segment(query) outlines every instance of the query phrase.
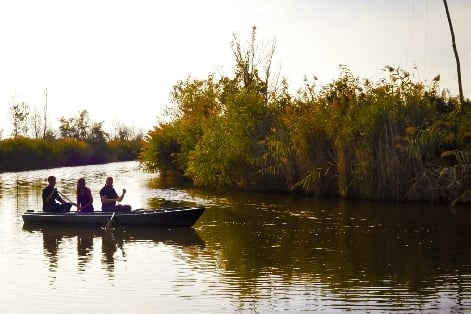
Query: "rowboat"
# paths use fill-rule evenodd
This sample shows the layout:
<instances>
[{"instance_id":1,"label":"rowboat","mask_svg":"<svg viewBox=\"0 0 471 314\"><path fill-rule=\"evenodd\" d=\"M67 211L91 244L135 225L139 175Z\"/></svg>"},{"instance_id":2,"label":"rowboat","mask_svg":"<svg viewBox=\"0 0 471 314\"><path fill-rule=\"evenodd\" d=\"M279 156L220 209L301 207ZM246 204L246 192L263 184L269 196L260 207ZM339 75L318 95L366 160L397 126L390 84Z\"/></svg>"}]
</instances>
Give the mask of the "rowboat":
<instances>
[{"instance_id":1,"label":"rowboat","mask_svg":"<svg viewBox=\"0 0 471 314\"><path fill-rule=\"evenodd\" d=\"M112 222L113 226L154 226L177 227L190 227L194 225L206 209L202 206L197 206L193 207L181 207L157 209L153 210L143 209L138 209L128 212L106 212L98 211L86 213L75 212L59 213L55 213L29 210L22 214L24 224L35 224L39 223L58 224L89 225L99 225L103 226Z\"/></svg>"}]
</instances>

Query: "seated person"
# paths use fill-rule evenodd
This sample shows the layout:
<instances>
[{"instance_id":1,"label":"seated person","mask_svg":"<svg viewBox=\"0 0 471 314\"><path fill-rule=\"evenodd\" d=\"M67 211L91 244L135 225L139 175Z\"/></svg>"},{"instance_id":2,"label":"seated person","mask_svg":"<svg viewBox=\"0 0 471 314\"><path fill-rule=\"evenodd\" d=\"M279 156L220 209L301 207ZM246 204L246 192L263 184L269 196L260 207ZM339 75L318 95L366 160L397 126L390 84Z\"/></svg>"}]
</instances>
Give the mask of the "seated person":
<instances>
[{"instance_id":1,"label":"seated person","mask_svg":"<svg viewBox=\"0 0 471 314\"><path fill-rule=\"evenodd\" d=\"M84 177L77 180L77 211L80 212L92 212L94 211L93 202L93 198L90 190L86 185Z\"/></svg>"},{"instance_id":2,"label":"seated person","mask_svg":"<svg viewBox=\"0 0 471 314\"><path fill-rule=\"evenodd\" d=\"M61 197L60 194L55 186L56 182L56 178L53 176L49 176L47 180L48 184L42 191L43 211L48 212L54 212L58 213L69 212L72 205L72 203L65 202Z\"/></svg>"},{"instance_id":3,"label":"seated person","mask_svg":"<svg viewBox=\"0 0 471 314\"><path fill-rule=\"evenodd\" d=\"M126 192L124 188L121 196L118 196L113 186L113 178L109 176L106 180L105 185L100 191L100 195L102 203L102 211L109 212L127 212L131 211L131 205L121 205L116 203L122 201Z\"/></svg>"}]
</instances>

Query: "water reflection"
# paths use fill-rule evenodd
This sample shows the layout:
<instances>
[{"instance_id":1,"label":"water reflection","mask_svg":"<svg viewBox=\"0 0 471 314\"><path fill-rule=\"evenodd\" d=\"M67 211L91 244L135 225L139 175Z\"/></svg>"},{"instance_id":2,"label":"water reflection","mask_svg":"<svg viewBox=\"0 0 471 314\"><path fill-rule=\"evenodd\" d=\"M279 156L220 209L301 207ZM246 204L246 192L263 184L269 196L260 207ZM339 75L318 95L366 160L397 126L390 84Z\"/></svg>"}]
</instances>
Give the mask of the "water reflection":
<instances>
[{"instance_id":1,"label":"water reflection","mask_svg":"<svg viewBox=\"0 0 471 314\"><path fill-rule=\"evenodd\" d=\"M101 242L101 262L103 266L107 271L109 276L113 276L116 259L126 259L126 245L142 242L154 244L162 244L179 248L197 247L203 248L205 243L193 228L173 228L173 229L149 227L117 227L110 230L106 230L102 228L91 227L85 228L83 226L77 227L65 225L37 224L32 225L24 225L22 229L26 232L42 234L43 240L44 255L49 261L49 271L53 272L57 271L59 258L62 248L61 243L68 239L76 238L76 246L78 265L78 271L85 271L87 265L93 259L94 247L97 243Z\"/></svg>"},{"instance_id":2,"label":"water reflection","mask_svg":"<svg viewBox=\"0 0 471 314\"><path fill-rule=\"evenodd\" d=\"M62 236L57 236L59 235L53 234L43 233L43 241L44 253L47 258L48 256L49 262L49 271L56 271L58 264L58 256L59 246L62 240Z\"/></svg>"},{"instance_id":3,"label":"water reflection","mask_svg":"<svg viewBox=\"0 0 471 314\"><path fill-rule=\"evenodd\" d=\"M77 247L78 263L79 271L84 271L85 269L85 265L91 261L92 260L92 256L94 241L94 234L86 232L81 233L77 234ZM43 234L44 236L44 231Z\"/></svg>"},{"instance_id":4,"label":"water reflection","mask_svg":"<svg viewBox=\"0 0 471 314\"><path fill-rule=\"evenodd\" d=\"M471 312L471 211L423 204L404 204L310 199L296 196L258 193L204 191L181 185L166 178L140 173L136 163L112 164L0 175L0 246L4 285L0 287L8 312L18 313L15 298L33 300L23 312L62 313L65 305L73 312L128 313L136 310L132 305L139 304L144 313L167 307L169 313L197 313L348 312L352 313ZM21 213L27 208L37 209L44 178L50 174L57 175L62 192L74 191L76 179L84 175L92 191L97 194L106 176L115 176L117 186L127 188L126 200L135 208L169 206L180 204L203 204L207 209L193 229L141 229L117 228L108 233L99 228L88 229L58 226L22 226ZM103 305L103 298L112 301Z\"/></svg>"},{"instance_id":5,"label":"water reflection","mask_svg":"<svg viewBox=\"0 0 471 314\"><path fill-rule=\"evenodd\" d=\"M240 295L240 299L251 298L263 299L266 292L273 299L277 293L293 300L304 291L303 303L323 300L331 307L351 310L357 307L367 310L379 309L386 304L388 308L400 311L407 310L409 306L415 306L419 309L434 304L440 308L449 302L454 303L467 298L460 291L471 289L470 277L459 275L471 273L471 234L470 230L471 210L452 211L442 207L435 208L428 204L409 204L312 200L290 200L284 197L240 193L218 198L227 201L227 209L222 201L219 210L208 209L200 222L202 234L208 242L207 252L214 252L224 271L226 282ZM296 290L296 295L291 294L291 289ZM264 287L274 287L271 291Z\"/></svg>"}]
</instances>

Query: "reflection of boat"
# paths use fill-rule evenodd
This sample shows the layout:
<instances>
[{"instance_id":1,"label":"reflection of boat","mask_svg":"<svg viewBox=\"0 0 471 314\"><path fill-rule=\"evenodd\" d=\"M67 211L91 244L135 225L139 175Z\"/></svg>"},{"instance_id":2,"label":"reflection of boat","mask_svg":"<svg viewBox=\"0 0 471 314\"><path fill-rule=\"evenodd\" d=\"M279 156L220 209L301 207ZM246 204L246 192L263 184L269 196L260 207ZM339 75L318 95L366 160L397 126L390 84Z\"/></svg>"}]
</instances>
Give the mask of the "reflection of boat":
<instances>
[{"instance_id":1,"label":"reflection of boat","mask_svg":"<svg viewBox=\"0 0 471 314\"><path fill-rule=\"evenodd\" d=\"M103 212L99 211L87 213L68 212L66 213L58 213L27 211L22 216L24 224L37 223L71 224L76 225L99 225L103 226L111 221L114 226L130 226L134 225L145 226L187 227L193 226L205 210L203 206L195 207L182 207L168 208L156 210L146 210L140 209L129 212Z\"/></svg>"},{"instance_id":2,"label":"reflection of boat","mask_svg":"<svg viewBox=\"0 0 471 314\"><path fill-rule=\"evenodd\" d=\"M115 227L111 232L105 231L104 229L91 226L86 227L73 225L59 224L48 224L37 223L35 224L27 224L23 225L23 230L31 232L41 232L44 237L57 239L77 237L81 239L94 238L105 238L112 236L115 241L120 242L140 242L149 241L187 247L194 246L204 246L204 242L193 228L170 228L138 226Z\"/></svg>"}]
</instances>

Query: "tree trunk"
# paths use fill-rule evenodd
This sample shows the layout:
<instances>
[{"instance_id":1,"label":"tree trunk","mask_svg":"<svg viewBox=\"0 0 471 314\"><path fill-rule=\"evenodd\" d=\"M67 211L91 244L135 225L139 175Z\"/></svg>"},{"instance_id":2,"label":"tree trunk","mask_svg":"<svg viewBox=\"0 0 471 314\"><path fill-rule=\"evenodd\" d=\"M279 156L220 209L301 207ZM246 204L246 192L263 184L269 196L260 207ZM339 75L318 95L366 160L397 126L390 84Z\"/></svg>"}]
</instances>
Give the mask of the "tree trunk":
<instances>
[{"instance_id":1,"label":"tree trunk","mask_svg":"<svg viewBox=\"0 0 471 314\"><path fill-rule=\"evenodd\" d=\"M455 37L450 15L448 7L447 2L446 0L443 0L450 29L452 40L452 45L456 61L457 67L458 80L459 92L459 97L461 105L465 104L464 103L464 97L462 87L461 75L460 64L457 48L456 49Z\"/></svg>"}]
</instances>

